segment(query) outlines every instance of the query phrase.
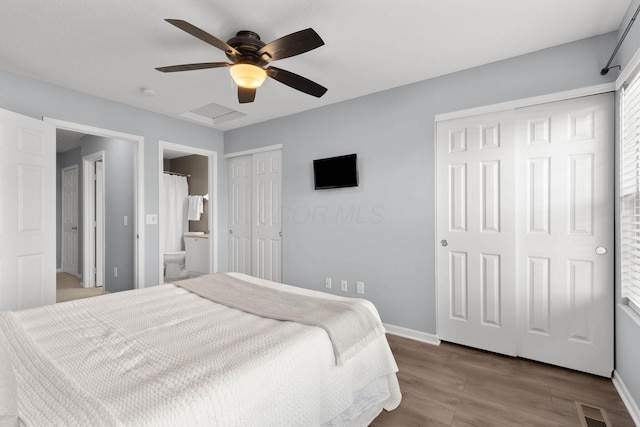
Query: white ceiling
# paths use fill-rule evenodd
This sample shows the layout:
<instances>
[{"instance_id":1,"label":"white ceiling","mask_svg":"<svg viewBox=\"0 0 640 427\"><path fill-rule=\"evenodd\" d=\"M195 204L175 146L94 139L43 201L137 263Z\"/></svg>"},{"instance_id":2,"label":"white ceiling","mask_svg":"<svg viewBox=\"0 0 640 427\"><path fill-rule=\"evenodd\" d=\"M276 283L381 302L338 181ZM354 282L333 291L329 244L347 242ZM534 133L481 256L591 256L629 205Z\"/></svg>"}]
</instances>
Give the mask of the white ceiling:
<instances>
[{"instance_id":1,"label":"white ceiling","mask_svg":"<svg viewBox=\"0 0 640 427\"><path fill-rule=\"evenodd\" d=\"M3 2L0 15L0 69L176 118L212 103L240 112L239 117L212 126L222 131L330 104L584 38L617 30L631 0L405 0L383 1L359 0L330 1L278 0L265 1L247 0L125 0L91 1L12 0ZM277 61L273 65L304 76L328 88L328 92L320 99L299 92L270 79L259 89L254 104L238 104L236 90L226 68L160 74L155 67L196 62L226 61L225 53L165 22L165 18L183 19L223 40L233 37L237 31L245 29L256 31L266 43L293 32L311 27L324 39L325 46L295 57ZM151 97L142 94L142 88L151 88L158 95Z\"/></svg>"}]
</instances>

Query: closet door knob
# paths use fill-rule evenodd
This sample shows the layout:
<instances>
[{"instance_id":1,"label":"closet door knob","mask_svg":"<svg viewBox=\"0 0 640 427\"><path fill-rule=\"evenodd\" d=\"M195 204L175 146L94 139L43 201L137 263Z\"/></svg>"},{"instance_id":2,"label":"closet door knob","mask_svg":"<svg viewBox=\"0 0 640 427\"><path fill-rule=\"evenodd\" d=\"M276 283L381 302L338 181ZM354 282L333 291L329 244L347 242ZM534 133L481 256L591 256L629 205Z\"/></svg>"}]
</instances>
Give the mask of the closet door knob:
<instances>
[{"instance_id":1,"label":"closet door knob","mask_svg":"<svg viewBox=\"0 0 640 427\"><path fill-rule=\"evenodd\" d=\"M595 249L596 254L601 255L603 255L607 253L607 248L600 246Z\"/></svg>"},{"instance_id":2,"label":"closet door knob","mask_svg":"<svg viewBox=\"0 0 640 427\"><path fill-rule=\"evenodd\" d=\"M440 244L442 244L440 245L444 247L448 246L448 244L447 240L441 240Z\"/></svg>"}]
</instances>

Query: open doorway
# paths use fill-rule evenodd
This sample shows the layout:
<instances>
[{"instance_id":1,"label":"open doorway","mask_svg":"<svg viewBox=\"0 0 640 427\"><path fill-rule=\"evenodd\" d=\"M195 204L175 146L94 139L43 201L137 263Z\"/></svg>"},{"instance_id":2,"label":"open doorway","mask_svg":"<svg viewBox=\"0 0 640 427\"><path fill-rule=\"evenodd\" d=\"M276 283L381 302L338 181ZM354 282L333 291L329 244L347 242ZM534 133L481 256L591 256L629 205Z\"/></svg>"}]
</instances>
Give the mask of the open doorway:
<instances>
[{"instance_id":1,"label":"open doorway","mask_svg":"<svg viewBox=\"0 0 640 427\"><path fill-rule=\"evenodd\" d=\"M57 181L58 205L57 265L58 275L65 274L81 287L89 290L101 285L109 292L144 287L144 257L143 196L143 169L142 158L144 138L138 136L52 119L44 118L57 127L57 149L58 177ZM62 168L67 168L68 181L73 181L73 169L77 170L75 177L77 181L75 192L63 190ZM77 273L66 273L71 263L66 262L63 268L63 260L74 253L75 246ZM62 214L63 195L66 191L70 194L65 203L65 215ZM77 225L68 219L76 215ZM113 161L111 171L109 171L109 161ZM75 213L66 213L75 209Z\"/></svg>"},{"instance_id":2,"label":"open doorway","mask_svg":"<svg viewBox=\"0 0 640 427\"><path fill-rule=\"evenodd\" d=\"M158 216L159 234L159 250L160 282L165 283L217 271L217 193L215 184L217 173L217 152L164 141L159 142L159 212Z\"/></svg>"}]
</instances>

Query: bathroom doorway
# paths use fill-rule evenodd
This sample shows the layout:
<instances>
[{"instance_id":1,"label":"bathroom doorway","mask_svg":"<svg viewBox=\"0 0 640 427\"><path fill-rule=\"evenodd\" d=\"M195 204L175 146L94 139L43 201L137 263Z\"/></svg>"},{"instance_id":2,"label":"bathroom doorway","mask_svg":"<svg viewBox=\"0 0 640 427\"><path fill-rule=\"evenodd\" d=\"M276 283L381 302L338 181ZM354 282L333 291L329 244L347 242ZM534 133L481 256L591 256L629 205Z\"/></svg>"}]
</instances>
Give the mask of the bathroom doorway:
<instances>
[{"instance_id":1,"label":"bathroom doorway","mask_svg":"<svg viewBox=\"0 0 640 427\"><path fill-rule=\"evenodd\" d=\"M167 283L217 271L217 193L215 184L217 173L217 152L164 141L159 142L159 203L158 216L159 238L159 271L160 283Z\"/></svg>"}]
</instances>

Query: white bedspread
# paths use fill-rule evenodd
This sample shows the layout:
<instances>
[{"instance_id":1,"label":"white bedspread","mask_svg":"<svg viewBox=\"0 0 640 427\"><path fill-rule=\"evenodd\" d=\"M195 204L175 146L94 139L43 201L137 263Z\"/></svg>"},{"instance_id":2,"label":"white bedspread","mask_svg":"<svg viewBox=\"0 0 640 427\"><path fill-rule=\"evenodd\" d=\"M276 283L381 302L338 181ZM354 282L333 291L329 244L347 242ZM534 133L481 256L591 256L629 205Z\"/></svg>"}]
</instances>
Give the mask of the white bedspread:
<instances>
[{"instance_id":1,"label":"white bedspread","mask_svg":"<svg viewBox=\"0 0 640 427\"><path fill-rule=\"evenodd\" d=\"M352 298L331 299L324 296L319 297L286 291L283 285L278 289L261 286L225 273L213 273L178 282L176 285L209 300L259 316L284 321L291 321L307 325L317 326L325 330L332 344L337 364L341 365L363 348L371 341L383 334L385 330L375 312L365 305L369 301Z\"/></svg>"},{"instance_id":2,"label":"white bedspread","mask_svg":"<svg viewBox=\"0 0 640 427\"><path fill-rule=\"evenodd\" d=\"M263 318L214 303L169 284L155 287L48 306L14 313L0 313L0 345L7 345L18 384L18 408L21 419L28 425L147 425L162 426L191 425L226 426L317 426L331 419L350 406L353 393L379 377L389 376L391 395L384 408L391 410L399 404L400 394L395 374L397 367L383 335L341 366L335 366L332 347L325 331L315 327Z\"/></svg>"}]
</instances>

